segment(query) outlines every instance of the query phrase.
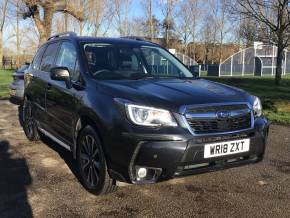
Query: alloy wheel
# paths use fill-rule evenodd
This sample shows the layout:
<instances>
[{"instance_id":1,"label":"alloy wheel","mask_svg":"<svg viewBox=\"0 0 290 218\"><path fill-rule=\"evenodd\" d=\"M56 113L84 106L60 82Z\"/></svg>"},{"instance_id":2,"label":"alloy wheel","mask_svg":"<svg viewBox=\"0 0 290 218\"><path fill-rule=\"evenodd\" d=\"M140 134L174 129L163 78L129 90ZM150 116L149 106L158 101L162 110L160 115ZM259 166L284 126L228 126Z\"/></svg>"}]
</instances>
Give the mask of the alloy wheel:
<instances>
[{"instance_id":1,"label":"alloy wheel","mask_svg":"<svg viewBox=\"0 0 290 218\"><path fill-rule=\"evenodd\" d=\"M81 167L82 171L87 183L92 187L96 186L101 178L99 178L100 172L101 158L99 149L96 141L93 136L89 135L86 135L83 139L81 143L82 143L80 154L80 159Z\"/></svg>"},{"instance_id":2,"label":"alloy wheel","mask_svg":"<svg viewBox=\"0 0 290 218\"><path fill-rule=\"evenodd\" d=\"M24 107L24 125L26 133L28 137L32 137L33 136L34 126L34 122L33 118L31 105L27 102Z\"/></svg>"}]
</instances>

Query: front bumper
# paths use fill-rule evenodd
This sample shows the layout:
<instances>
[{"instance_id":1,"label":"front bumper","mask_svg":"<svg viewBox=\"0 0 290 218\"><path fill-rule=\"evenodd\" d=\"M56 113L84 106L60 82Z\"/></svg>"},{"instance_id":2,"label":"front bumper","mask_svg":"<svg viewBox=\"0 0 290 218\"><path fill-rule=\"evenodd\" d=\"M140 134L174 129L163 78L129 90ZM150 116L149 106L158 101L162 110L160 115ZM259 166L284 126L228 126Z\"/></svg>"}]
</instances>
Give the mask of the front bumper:
<instances>
[{"instance_id":1,"label":"front bumper","mask_svg":"<svg viewBox=\"0 0 290 218\"><path fill-rule=\"evenodd\" d=\"M191 136L190 138L182 136L167 136L165 135L155 136L153 140L146 136L138 135L139 142L132 156L128 169L130 181L128 182L137 183L152 183L167 180L176 177L187 176L195 174L213 171L247 164L259 162L263 159L269 126L268 121L263 118L257 118L253 130L242 131L238 133L213 136ZM250 150L247 152L206 159L203 157L204 151L204 145L208 143L245 139L246 138L250 138ZM136 171L139 167L144 167L157 173L156 174L152 173L150 178L139 180Z\"/></svg>"}]
</instances>

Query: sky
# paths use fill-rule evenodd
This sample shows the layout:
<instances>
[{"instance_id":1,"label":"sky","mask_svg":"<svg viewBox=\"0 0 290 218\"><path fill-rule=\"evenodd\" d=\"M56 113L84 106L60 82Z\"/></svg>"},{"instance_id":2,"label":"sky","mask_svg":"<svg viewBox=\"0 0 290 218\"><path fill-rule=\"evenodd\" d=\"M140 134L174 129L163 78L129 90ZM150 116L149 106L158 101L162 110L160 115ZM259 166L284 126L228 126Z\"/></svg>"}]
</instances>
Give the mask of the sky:
<instances>
[{"instance_id":1,"label":"sky","mask_svg":"<svg viewBox=\"0 0 290 218\"><path fill-rule=\"evenodd\" d=\"M143 15L145 9L143 8L140 0L132 0L131 9L129 13L131 14L129 15L131 18L134 17L138 17ZM159 8L158 9L158 5L157 0L154 0L153 3L153 13L156 17L160 19L162 16L162 14Z\"/></svg>"},{"instance_id":2,"label":"sky","mask_svg":"<svg viewBox=\"0 0 290 218\"><path fill-rule=\"evenodd\" d=\"M145 16L143 6L141 3L142 0L131 0L131 3L129 13L129 19ZM9 44L7 43L11 44L11 46L14 46L12 34L14 31L13 24L12 26L10 22L8 22L7 21L6 26L4 33L4 43L5 41L7 46ZM162 19L162 14L157 4L157 0L153 1L153 13L157 18ZM33 23L31 18L28 18L28 19L20 21L20 26L23 27L33 27ZM111 34L115 35L115 33L113 31ZM13 16L13 12L12 10L12 15L10 16ZM36 34L31 34L34 35Z\"/></svg>"},{"instance_id":3,"label":"sky","mask_svg":"<svg viewBox=\"0 0 290 218\"><path fill-rule=\"evenodd\" d=\"M131 2L129 10L129 20L133 20L135 18L145 17L145 11L144 6L141 2L143 1L141 0L131 0ZM14 32L15 32L12 24L8 22L7 23L4 34L4 43L5 47L11 48L15 47L15 37L13 38L12 36ZM31 18L29 18L25 20L21 20L20 25L23 27L30 27L31 29L29 36L31 38L37 40L37 31ZM153 15L162 22L163 16L163 15L160 8L158 4L159 0L154 0L153 3ZM111 27L108 36L112 37L118 37L118 32L117 34L116 29ZM201 27L198 33L199 36L201 36L202 27ZM28 42L23 41L22 44L23 46L27 45ZM88 33L85 27L84 30L84 35L87 35L86 32ZM203 1L200 1L202 6L200 7L204 7ZM205 15L207 14L202 14Z\"/></svg>"}]
</instances>

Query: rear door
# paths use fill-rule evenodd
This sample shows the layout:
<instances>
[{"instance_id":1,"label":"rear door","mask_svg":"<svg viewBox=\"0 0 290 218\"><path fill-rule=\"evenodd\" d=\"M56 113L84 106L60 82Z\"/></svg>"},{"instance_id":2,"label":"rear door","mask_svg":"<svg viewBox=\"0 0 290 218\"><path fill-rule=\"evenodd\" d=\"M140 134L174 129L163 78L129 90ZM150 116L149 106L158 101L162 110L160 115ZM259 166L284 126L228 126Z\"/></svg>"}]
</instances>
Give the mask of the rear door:
<instances>
[{"instance_id":1,"label":"rear door","mask_svg":"<svg viewBox=\"0 0 290 218\"><path fill-rule=\"evenodd\" d=\"M27 71L25 75L25 95L29 97L29 98L32 102L34 107L34 115L36 120L40 120L42 119L41 115L45 112L45 82L43 76L39 71L40 71L40 66L41 62L44 52L46 49L46 44L38 49L31 65Z\"/></svg>"},{"instance_id":2,"label":"rear door","mask_svg":"<svg viewBox=\"0 0 290 218\"><path fill-rule=\"evenodd\" d=\"M61 140L67 144L72 144L73 132L73 123L75 116L77 108L78 101L76 97L78 91L74 88L75 86L68 87L64 81L58 81L50 80L49 85L46 94L46 108L48 115L48 119L53 132ZM79 68L77 55L77 51L73 43L68 41L63 41L60 46L60 48L56 60L55 65L62 67L67 67L70 73L71 83L73 84L78 82L80 73Z\"/></svg>"},{"instance_id":3,"label":"rear door","mask_svg":"<svg viewBox=\"0 0 290 218\"><path fill-rule=\"evenodd\" d=\"M47 117L47 113L45 107L45 98L48 81L50 80L50 71L52 67L53 67L59 44L58 42L54 42L49 44L45 47L45 50L42 56L40 64L34 72L34 79L36 83L34 90L33 96L37 96L37 100L35 100L38 109L36 114L36 118L39 122L40 127L44 129L49 129L49 125Z\"/></svg>"}]
</instances>

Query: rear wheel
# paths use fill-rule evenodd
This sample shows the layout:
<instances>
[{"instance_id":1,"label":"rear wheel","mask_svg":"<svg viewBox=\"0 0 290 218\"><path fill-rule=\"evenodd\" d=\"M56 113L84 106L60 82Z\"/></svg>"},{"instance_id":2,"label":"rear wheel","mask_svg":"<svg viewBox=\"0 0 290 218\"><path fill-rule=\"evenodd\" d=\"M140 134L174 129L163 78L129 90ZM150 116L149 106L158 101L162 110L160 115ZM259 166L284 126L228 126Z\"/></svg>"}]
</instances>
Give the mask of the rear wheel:
<instances>
[{"instance_id":1,"label":"rear wheel","mask_svg":"<svg viewBox=\"0 0 290 218\"><path fill-rule=\"evenodd\" d=\"M37 127L33 114L32 104L29 100L25 99L23 105L23 129L27 138L31 141L35 141L39 140L39 135Z\"/></svg>"},{"instance_id":2,"label":"rear wheel","mask_svg":"<svg viewBox=\"0 0 290 218\"><path fill-rule=\"evenodd\" d=\"M90 192L97 195L106 194L115 191L117 187L116 185L116 181L110 178L109 174L108 174L106 162L103 150L102 149L101 143L97 134L94 128L90 126L86 126L81 132L78 141L77 159L79 171L82 181L83 186Z\"/></svg>"}]
</instances>

